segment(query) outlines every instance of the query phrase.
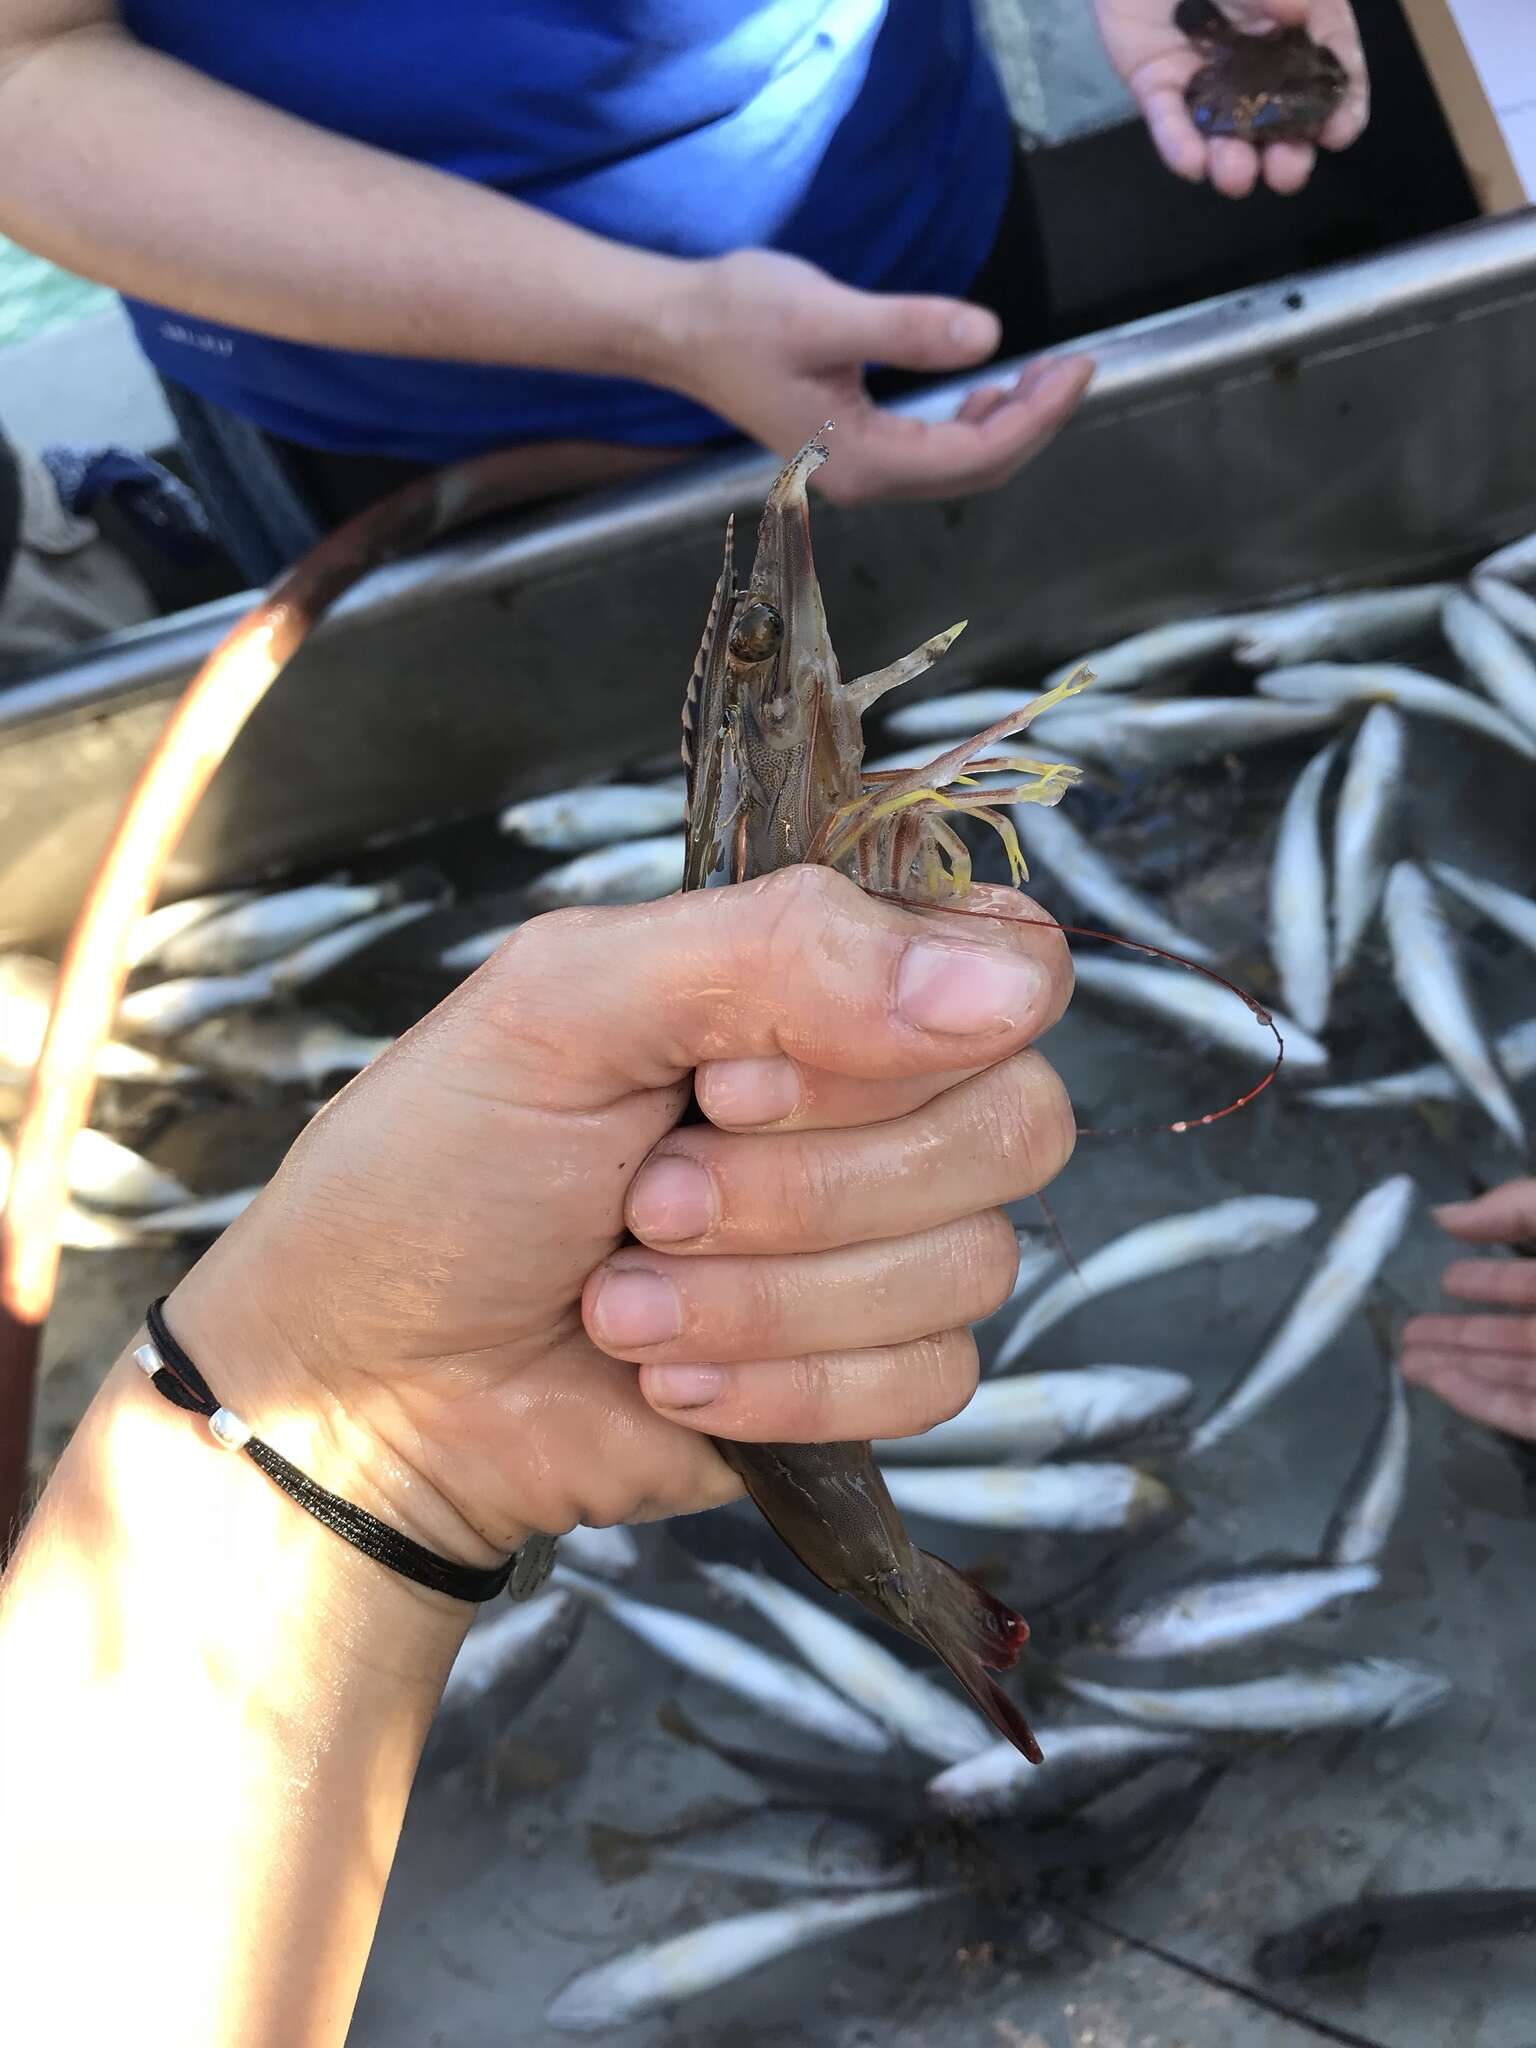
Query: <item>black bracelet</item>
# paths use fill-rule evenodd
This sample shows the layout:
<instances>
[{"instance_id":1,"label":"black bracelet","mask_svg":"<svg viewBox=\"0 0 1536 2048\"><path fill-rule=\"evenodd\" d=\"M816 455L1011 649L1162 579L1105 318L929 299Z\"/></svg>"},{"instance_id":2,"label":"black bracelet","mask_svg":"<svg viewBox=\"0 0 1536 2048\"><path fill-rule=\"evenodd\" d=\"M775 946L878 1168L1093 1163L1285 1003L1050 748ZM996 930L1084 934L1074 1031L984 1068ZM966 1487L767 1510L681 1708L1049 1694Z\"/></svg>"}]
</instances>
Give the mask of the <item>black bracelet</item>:
<instances>
[{"instance_id":1,"label":"black bracelet","mask_svg":"<svg viewBox=\"0 0 1536 2048\"><path fill-rule=\"evenodd\" d=\"M135 1349L134 1360L160 1394L176 1406L205 1416L214 1439L226 1449L242 1450L278 1486L318 1521L369 1557L420 1585L474 1604L500 1595L516 1572L515 1597L526 1597L543 1578L553 1555L553 1540L536 1536L502 1564L483 1568L468 1566L434 1553L360 1508L320 1487L251 1431L241 1419L218 1403L194 1363L166 1326L163 1297L149 1306L145 1319L151 1342Z\"/></svg>"}]
</instances>

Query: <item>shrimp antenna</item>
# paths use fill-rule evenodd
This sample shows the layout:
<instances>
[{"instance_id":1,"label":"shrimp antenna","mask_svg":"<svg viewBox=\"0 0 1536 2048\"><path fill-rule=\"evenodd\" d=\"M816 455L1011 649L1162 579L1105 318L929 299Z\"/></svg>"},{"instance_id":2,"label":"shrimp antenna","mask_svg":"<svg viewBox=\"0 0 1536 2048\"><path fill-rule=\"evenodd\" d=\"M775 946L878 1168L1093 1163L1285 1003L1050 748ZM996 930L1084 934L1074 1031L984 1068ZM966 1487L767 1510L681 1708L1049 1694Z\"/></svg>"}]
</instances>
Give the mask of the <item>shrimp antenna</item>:
<instances>
[{"instance_id":1,"label":"shrimp antenna","mask_svg":"<svg viewBox=\"0 0 1536 2048\"><path fill-rule=\"evenodd\" d=\"M1199 1115L1154 1125L1102 1127L1078 1126L1079 1137L1141 1137L1170 1134L1184 1135L1218 1122L1251 1105L1277 1078L1284 1062L1284 1039L1272 1015L1252 994L1211 967L1164 948L1121 935L1042 917L1014 918L1001 911L990 911L954 903L925 903L924 912L937 910L968 917L988 918L1097 939L1146 954L1207 977L1243 1002L1259 1024L1273 1034L1276 1050L1270 1069L1256 1084L1220 1108ZM895 891L870 891L886 900L907 907L905 898ZM1056 1225L1048 1209L1046 1213L1054 1234Z\"/></svg>"}]
</instances>

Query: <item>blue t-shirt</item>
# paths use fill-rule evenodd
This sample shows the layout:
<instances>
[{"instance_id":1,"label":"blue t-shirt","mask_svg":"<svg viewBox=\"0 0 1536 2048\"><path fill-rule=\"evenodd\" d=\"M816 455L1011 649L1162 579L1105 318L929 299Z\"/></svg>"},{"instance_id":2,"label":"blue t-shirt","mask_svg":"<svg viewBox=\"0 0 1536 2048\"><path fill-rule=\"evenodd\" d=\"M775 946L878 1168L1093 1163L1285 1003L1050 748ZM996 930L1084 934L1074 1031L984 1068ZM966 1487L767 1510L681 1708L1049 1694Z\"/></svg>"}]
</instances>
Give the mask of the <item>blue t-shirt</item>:
<instances>
[{"instance_id":1,"label":"blue t-shirt","mask_svg":"<svg viewBox=\"0 0 1536 2048\"><path fill-rule=\"evenodd\" d=\"M696 258L755 244L797 253L855 286L962 293L982 265L1000 223L1012 144L1007 111L965 0L433 0L122 0L124 22L141 41L307 121L506 192L574 223L635 246ZM683 397L624 379L408 359L292 343L129 300L141 346L165 375L273 432L310 445L439 462L508 442L569 436L654 445L695 443L723 432L720 422Z\"/></svg>"}]
</instances>

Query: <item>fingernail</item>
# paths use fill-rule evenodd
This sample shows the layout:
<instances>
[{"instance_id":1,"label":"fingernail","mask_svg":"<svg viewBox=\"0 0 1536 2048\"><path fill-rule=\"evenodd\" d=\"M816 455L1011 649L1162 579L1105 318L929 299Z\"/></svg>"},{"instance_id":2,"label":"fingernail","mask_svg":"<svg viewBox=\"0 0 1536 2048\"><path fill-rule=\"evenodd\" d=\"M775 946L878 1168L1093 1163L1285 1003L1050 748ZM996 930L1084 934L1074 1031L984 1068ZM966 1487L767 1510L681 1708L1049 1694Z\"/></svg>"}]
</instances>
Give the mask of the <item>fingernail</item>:
<instances>
[{"instance_id":1,"label":"fingernail","mask_svg":"<svg viewBox=\"0 0 1536 2048\"><path fill-rule=\"evenodd\" d=\"M950 321L949 334L951 342L958 348L977 351L990 350L996 346L999 338L998 323L995 316L984 309L973 306L966 306L956 312Z\"/></svg>"},{"instance_id":2,"label":"fingernail","mask_svg":"<svg viewBox=\"0 0 1536 2048\"><path fill-rule=\"evenodd\" d=\"M1017 1027L1038 1007L1046 989L1046 974L1040 963L1027 956L989 952L921 940L909 946L899 969L896 992L898 1007L908 1022L924 1030L949 1035L983 1035Z\"/></svg>"},{"instance_id":3,"label":"fingernail","mask_svg":"<svg viewBox=\"0 0 1536 2048\"><path fill-rule=\"evenodd\" d=\"M1471 1201L1457 1201L1434 1206L1430 1213L1438 1220L1455 1217L1475 1205Z\"/></svg>"},{"instance_id":4,"label":"fingernail","mask_svg":"<svg viewBox=\"0 0 1536 2048\"><path fill-rule=\"evenodd\" d=\"M696 1083L702 1108L712 1121L737 1127L777 1122L791 1115L801 1103L801 1081L798 1068L782 1055L714 1061L698 1075Z\"/></svg>"},{"instance_id":5,"label":"fingernail","mask_svg":"<svg viewBox=\"0 0 1536 2048\"><path fill-rule=\"evenodd\" d=\"M600 1284L591 1312L595 1332L603 1343L619 1347L646 1346L678 1336L681 1326L680 1302L673 1284L656 1272L630 1269L609 1273Z\"/></svg>"},{"instance_id":6,"label":"fingernail","mask_svg":"<svg viewBox=\"0 0 1536 2048\"><path fill-rule=\"evenodd\" d=\"M723 1384L723 1374L719 1366L703 1364L647 1366L643 1375L645 1397L655 1405L676 1408L693 1408L706 1405L718 1395Z\"/></svg>"},{"instance_id":7,"label":"fingernail","mask_svg":"<svg viewBox=\"0 0 1536 2048\"><path fill-rule=\"evenodd\" d=\"M705 1233L715 1221L715 1200L712 1180L706 1170L689 1157L665 1156L649 1161L635 1178L628 1195L627 1207L630 1226L635 1235L647 1241L674 1242L695 1238Z\"/></svg>"}]
</instances>

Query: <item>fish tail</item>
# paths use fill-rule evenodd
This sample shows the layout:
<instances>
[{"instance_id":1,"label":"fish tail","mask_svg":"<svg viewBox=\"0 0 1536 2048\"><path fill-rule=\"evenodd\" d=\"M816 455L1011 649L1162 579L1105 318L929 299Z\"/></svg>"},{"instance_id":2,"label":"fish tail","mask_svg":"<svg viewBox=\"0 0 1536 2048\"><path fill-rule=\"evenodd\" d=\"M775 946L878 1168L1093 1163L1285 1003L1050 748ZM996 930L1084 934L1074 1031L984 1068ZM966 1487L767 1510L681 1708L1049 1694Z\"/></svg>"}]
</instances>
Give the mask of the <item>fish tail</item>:
<instances>
[{"instance_id":1,"label":"fish tail","mask_svg":"<svg viewBox=\"0 0 1536 2048\"><path fill-rule=\"evenodd\" d=\"M1033 1763L1042 1762L1041 1750L1023 1713L988 1675L988 1671L1013 1669L1029 1633L1027 1624L1010 1608L941 1559L913 1547L914 1583L910 1626L945 1665L989 1721Z\"/></svg>"}]
</instances>

